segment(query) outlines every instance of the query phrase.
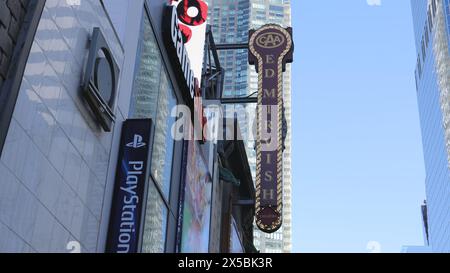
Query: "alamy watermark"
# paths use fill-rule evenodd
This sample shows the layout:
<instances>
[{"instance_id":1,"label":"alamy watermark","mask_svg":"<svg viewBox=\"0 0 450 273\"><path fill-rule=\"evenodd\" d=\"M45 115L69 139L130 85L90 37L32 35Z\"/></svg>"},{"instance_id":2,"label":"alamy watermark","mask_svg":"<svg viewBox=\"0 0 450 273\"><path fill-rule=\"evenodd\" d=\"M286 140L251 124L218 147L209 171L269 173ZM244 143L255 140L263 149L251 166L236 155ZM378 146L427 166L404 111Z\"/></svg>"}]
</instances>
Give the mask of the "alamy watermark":
<instances>
[{"instance_id":1,"label":"alamy watermark","mask_svg":"<svg viewBox=\"0 0 450 273\"><path fill-rule=\"evenodd\" d=\"M367 244L366 249L367 249L369 253L380 253L382 252L381 243L377 241L369 241Z\"/></svg>"},{"instance_id":2,"label":"alamy watermark","mask_svg":"<svg viewBox=\"0 0 450 273\"><path fill-rule=\"evenodd\" d=\"M171 127L171 135L173 139L177 141L186 140L197 140L217 142L223 140L227 140L231 141L236 140L252 141L261 140L261 151L273 151L277 150L279 144L277 140L280 127L282 123L280 119L283 109L277 105L257 106L256 111L249 111L249 109L243 106L224 106L218 101L214 101L208 100L205 107L196 107L193 114L189 107L185 105L178 105L172 108L170 114L175 120ZM261 116L258 131L257 114L258 109ZM198 110L203 108L203 112Z\"/></svg>"},{"instance_id":3,"label":"alamy watermark","mask_svg":"<svg viewBox=\"0 0 450 273\"><path fill-rule=\"evenodd\" d=\"M71 253L81 253L81 246L80 242L76 241L69 241L66 246L66 250L70 251L68 252Z\"/></svg>"}]
</instances>

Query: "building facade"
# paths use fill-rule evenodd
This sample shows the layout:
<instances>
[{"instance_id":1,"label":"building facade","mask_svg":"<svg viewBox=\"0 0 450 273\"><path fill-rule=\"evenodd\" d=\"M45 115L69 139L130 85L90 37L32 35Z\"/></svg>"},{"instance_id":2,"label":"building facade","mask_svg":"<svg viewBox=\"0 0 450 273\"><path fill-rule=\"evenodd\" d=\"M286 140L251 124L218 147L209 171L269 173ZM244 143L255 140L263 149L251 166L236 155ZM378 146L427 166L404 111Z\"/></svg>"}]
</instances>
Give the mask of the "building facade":
<instances>
[{"instance_id":1,"label":"building facade","mask_svg":"<svg viewBox=\"0 0 450 273\"><path fill-rule=\"evenodd\" d=\"M430 247L429 236L428 220L427 211L427 204L426 199L422 205L421 205L420 209L422 217L422 228L423 232L424 244L422 245L406 245L402 247L401 252L402 253L431 253L433 252L431 246Z\"/></svg>"},{"instance_id":2,"label":"building facade","mask_svg":"<svg viewBox=\"0 0 450 273\"><path fill-rule=\"evenodd\" d=\"M428 246L403 246L401 252L402 253L432 253L432 251L430 247Z\"/></svg>"},{"instance_id":3,"label":"building facade","mask_svg":"<svg viewBox=\"0 0 450 273\"><path fill-rule=\"evenodd\" d=\"M450 252L450 175L449 166L450 146L450 114L449 103L450 80L448 76L450 71L449 44L450 9L448 0L411 0L414 25L415 41L417 52L417 64L415 73L423 146L426 175L426 194L427 198L426 209L426 215L428 231L428 240L433 252Z\"/></svg>"},{"instance_id":4,"label":"building facade","mask_svg":"<svg viewBox=\"0 0 450 273\"><path fill-rule=\"evenodd\" d=\"M114 133L104 131L97 122L79 94L84 61L89 51L87 44L95 26L104 34L113 58L121 71L124 55L124 51L101 1L81 1L77 3L69 1L1 1L2 5L14 3L37 5L42 8L37 12L36 31L32 38L31 49L26 55L24 71L20 72L17 96L8 102L12 104L10 114L2 112L2 118L9 117L8 128L3 128L6 136L0 160L0 182L2 190L0 195L0 251L5 252L67 252L72 248L84 252L96 252L103 249L101 237L106 228L105 221L109 184L114 173L112 145L114 141ZM119 99L116 113L116 123L120 124L126 117L121 115L121 106L126 102ZM10 87L2 90L2 94L16 92ZM2 22L4 17L2 6Z\"/></svg>"},{"instance_id":5,"label":"building facade","mask_svg":"<svg viewBox=\"0 0 450 273\"><path fill-rule=\"evenodd\" d=\"M174 137L173 127L180 118L181 109L195 109L191 91L212 94L216 91L194 83L193 69L189 70L189 57L194 58L184 51L184 60L173 53L174 41L181 49L189 46L187 36L181 36L176 39L168 38L173 30L184 29L179 35L184 35L190 31L181 25L180 17L168 17L164 15L186 12L173 7L179 1L119 0L1 0L0 5L0 36L0 57L1 68L0 79L1 102L0 151L0 252L117 252L112 239L117 239L121 248L131 252L209 252L252 251L253 239L247 219L252 218L254 211L245 207L235 206L233 200L252 199L253 182L250 173L232 168L226 173L242 178L239 186L222 186L228 179L222 179L218 166L227 163L220 160L217 142ZM144 156L148 163L136 168L132 176L127 165L125 147L136 150L145 146L148 150ZM125 125L134 121L152 121L148 139L136 134L130 139L124 139L128 132ZM241 148L233 152L234 161L242 165L249 164ZM215 204L228 207L228 218L220 219L210 216L222 208L215 208ZM117 199L118 192L122 193L121 182L130 185L123 200ZM202 44L205 39L192 36L190 42ZM201 66L195 71L216 73ZM114 229L118 214L120 222L120 231ZM207 22L199 17L197 27ZM117 203L126 203L119 212ZM126 171L126 181L120 177ZM209 238L219 238L219 244ZM205 55L202 46L199 56ZM209 84L220 89L220 84ZM137 174L144 174L140 181ZM132 191L138 187L142 192ZM232 142L239 147L244 145Z\"/></svg>"}]
</instances>

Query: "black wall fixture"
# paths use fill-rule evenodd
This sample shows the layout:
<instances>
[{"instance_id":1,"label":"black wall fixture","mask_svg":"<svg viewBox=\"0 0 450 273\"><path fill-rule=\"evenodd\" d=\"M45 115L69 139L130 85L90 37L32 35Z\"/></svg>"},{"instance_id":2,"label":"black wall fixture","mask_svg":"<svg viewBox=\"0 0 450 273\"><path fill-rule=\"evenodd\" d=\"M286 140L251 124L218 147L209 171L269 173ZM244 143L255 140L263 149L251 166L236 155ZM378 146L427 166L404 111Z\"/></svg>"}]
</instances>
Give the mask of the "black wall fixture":
<instances>
[{"instance_id":1,"label":"black wall fixture","mask_svg":"<svg viewBox=\"0 0 450 273\"><path fill-rule=\"evenodd\" d=\"M120 71L118 66L114 59L105 39L100 29L96 27L93 31L90 46L90 50L85 72L83 86L83 95L100 125L106 132L110 132L115 119L114 110L117 93L118 80Z\"/></svg>"}]
</instances>

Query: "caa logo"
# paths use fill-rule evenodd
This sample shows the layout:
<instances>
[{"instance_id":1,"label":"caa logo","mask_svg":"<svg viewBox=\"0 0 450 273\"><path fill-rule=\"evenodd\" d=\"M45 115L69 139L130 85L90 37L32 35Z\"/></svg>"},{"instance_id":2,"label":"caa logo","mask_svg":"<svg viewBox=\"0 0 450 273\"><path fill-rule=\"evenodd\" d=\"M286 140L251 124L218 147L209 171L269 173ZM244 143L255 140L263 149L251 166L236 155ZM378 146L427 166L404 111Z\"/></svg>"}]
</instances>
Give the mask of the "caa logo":
<instances>
[{"instance_id":1,"label":"caa logo","mask_svg":"<svg viewBox=\"0 0 450 273\"><path fill-rule=\"evenodd\" d=\"M133 141L125 145L128 147L136 149L139 148L146 146L146 144L147 143L143 142L143 137L140 135L134 135L134 137Z\"/></svg>"},{"instance_id":2,"label":"caa logo","mask_svg":"<svg viewBox=\"0 0 450 273\"><path fill-rule=\"evenodd\" d=\"M274 32L269 32L262 35L256 40L256 44L262 48L271 49L279 47L283 44L284 44L286 40L284 36L282 34Z\"/></svg>"},{"instance_id":3,"label":"caa logo","mask_svg":"<svg viewBox=\"0 0 450 273\"><path fill-rule=\"evenodd\" d=\"M202 25L206 22L208 14L208 5L204 1L200 0L183 0L181 1L169 0L169 4L177 6L177 12L180 23L179 27L183 35L183 39L185 44L189 43L192 38L194 34L192 27L197 27Z\"/></svg>"}]
</instances>

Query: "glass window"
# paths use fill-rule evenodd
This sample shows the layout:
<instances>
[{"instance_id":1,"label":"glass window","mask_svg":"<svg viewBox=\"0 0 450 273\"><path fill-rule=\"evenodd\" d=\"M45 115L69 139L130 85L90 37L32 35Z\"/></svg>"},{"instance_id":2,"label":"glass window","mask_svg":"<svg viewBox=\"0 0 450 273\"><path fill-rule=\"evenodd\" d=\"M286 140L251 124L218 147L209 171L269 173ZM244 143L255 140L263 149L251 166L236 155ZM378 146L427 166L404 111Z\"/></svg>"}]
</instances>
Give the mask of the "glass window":
<instances>
[{"instance_id":1,"label":"glass window","mask_svg":"<svg viewBox=\"0 0 450 273\"><path fill-rule=\"evenodd\" d=\"M145 14L141 32L142 36L138 51L136 73L133 89L130 110L130 117L137 118L151 118L155 120L157 104L160 89L161 75L166 73L162 71L162 62L159 50L148 18Z\"/></svg>"},{"instance_id":2,"label":"glass window","mask_svg":"<svg viewBox=\"0 0 450 273\"><path fill-rule=\"evenodd\" d=\"M175 123L175 118L171 116L171 110L176 107L177 101L170 83L167 78L167 74L163 73L161 77L161 90L166 92L160 92L158 102L156 122L153 146L153 151L151 163L151 172L153 177L160 187L167 201L168 200L170 190L172 167L172 161L175 142L171 134L171 126Z\"/></svg>"},{"instance_id":3,"label":"glass window","mask_svg":"<svg viewBox=\"0 0 450 273\"><path fill-rule=\"evenodd\" d=\"M137 67L130 110L130 117L135 118L152 118L155 123L155 132L152 155L151 166L151 173L154 179L163 193L166 200L168 201L170 189L174 143L170 129L175 119L170 116L172 108L176 106L177 102L173 88L168 78L167 72L164 66L156 40L147 14L145 12L142 27L142 37L137 59L140 60Z\"/></svg>"},{"instance_id":4,"label":"glass window","mask_svg":"<svg viewBox=\"0 0 450 273\"><path fill-rule=\"evenodd\" d=\"M166 233L169 211L169 200L175 142L171 134L171 127L175 120L171 116L172 108L177 106L177 101L173 87L170 81L146 10L144 8L140 42L137 55L136 71L130 108L130 118L151 118L154 122L155 129L151 159L151 177L148 188L142 243L142 252L149 253L165 252Z\"/></svg>"},{"instance_id":5,"label":"glass window","mask_svg":"<svg viewBox=\"0 0 450 273\"><path fill-rule=\"evenodd\" d=\"M167 226L167 208L164 203L160 197L158 192L153 183L150 184L148 191L148 196L145 219L144 226L143 238L142 251L144 253L160 253L164 252L166 228Z\"/></svg>"}]
</instances>

